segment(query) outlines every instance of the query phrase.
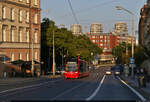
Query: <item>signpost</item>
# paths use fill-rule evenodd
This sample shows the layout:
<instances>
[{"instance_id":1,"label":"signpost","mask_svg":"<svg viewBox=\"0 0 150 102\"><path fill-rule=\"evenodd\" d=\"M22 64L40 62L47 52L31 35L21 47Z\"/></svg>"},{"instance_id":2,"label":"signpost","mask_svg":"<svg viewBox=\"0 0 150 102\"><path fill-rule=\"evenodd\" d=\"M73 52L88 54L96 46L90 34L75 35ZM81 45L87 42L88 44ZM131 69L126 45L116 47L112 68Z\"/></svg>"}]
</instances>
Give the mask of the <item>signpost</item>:
<instances>
[{"instance_id":1,"label":"signpost","mask_svg":"<svg viewBox=\"0 0 150 102\"><path fill-rule=\"evenodd\" d=\"M131 73L132 78L134 78L134 73L135 63L135 59L134 58L130 58L130 66L132 70Z\"/></svg>"}]
</instances>

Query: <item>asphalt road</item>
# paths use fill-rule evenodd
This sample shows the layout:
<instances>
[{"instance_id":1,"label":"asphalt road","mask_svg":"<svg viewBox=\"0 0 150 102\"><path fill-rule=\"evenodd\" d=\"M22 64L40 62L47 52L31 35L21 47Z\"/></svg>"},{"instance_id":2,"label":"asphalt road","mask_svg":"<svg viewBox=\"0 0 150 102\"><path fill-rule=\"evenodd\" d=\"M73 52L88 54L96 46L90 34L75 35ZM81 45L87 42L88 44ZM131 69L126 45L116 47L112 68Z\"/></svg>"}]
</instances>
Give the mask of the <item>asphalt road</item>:
<instances>
[{"instance_id":1,"label":"asphalt road","mask_svg":"<svg viewBox=\"0 0 150 102\"><path fill-rule=\"evenodd\" d=\"M31 79L28 81L22 83L18 83L10 85L0 85L0 102L2 101L5 102L9 102L12 100L52 100L50 101L57 100L127 100L140 100L140 98L134 93L125 85L118 80L117 78L112 75L106 75L105 77L105 69L106 71L107 67L102 67L104 68L100 68L92 72L91 73L89 77L87 77L79 79L69 79L67 80L61 77L61 78L54 79L46 78L35 79Z\"/></svg>"}]
</instances>

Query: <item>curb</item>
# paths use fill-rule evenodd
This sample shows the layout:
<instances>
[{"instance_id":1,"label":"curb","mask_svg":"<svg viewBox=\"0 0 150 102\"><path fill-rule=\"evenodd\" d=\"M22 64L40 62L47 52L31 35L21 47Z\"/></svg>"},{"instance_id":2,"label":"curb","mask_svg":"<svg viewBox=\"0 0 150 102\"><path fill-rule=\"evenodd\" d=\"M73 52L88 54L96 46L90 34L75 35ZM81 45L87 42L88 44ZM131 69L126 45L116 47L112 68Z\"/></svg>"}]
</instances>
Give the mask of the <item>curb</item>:
<instances>
[{"instance_id":1,"label":"curb","mask_svg":"<svg viewBox=\"0 0 150 102\"><path fill-rule=\"evenodd\" d=\"M59 78L64 76L62 75L58 75L54 76L50 75L45 75L47 76L41 76L39 77L50 78Z\"/></svg>"},{"instance_id":2,"label":"curb","mask_svg":"<svg viewBox=\"0 0 150 102\"><path fill-rule=\"evenodd\" d=\"M150 100L150 94L146 92L133 83L129 82L122 77L120 77L120 78L133 88L138 92L144 96L147 100Z\"/></svg>"}]
</instances>

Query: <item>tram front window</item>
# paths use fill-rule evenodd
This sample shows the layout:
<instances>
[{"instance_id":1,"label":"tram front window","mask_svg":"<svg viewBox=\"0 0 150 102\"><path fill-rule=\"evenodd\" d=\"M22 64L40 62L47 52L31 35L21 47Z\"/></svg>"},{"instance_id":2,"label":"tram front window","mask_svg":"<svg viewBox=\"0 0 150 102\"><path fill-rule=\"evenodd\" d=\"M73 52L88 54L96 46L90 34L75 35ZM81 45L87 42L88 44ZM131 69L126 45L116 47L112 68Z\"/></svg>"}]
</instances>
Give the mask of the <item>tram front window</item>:
<instances>
[{"instance_id":1,"label":"tram front window","mask_svg":"<svg viewBox=\"0 0 150 102\"><path fill-rule=\"evenodd\" d=\"M68 63L66 69L66 71L71 71L69 72L74 71L72 72L77 71L77 64L75 63Z\"/></svg>"}]
</instances>

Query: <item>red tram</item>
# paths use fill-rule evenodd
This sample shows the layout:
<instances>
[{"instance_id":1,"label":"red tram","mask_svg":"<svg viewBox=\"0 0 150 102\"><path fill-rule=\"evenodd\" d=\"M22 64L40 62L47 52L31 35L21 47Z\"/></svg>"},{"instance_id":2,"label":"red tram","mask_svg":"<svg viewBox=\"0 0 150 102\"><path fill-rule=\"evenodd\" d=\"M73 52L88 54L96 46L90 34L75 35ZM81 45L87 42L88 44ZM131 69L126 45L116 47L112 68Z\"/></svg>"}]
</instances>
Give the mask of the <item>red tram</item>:
<instances>
[{"instance_id":1,"label":"red tram","mask_svg":"<svg viewBox=\"0 0 150 102\"><path fill-rule=\"evenodd\" d=\"M69 78L76 78L77 79L78 78L85 77L89 76L89 71L88 62L80 59L78 58L71 58L67 59L65 66L65 70L64 75L66 79Z\"/></svg>"}]
</instances>

